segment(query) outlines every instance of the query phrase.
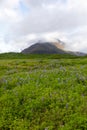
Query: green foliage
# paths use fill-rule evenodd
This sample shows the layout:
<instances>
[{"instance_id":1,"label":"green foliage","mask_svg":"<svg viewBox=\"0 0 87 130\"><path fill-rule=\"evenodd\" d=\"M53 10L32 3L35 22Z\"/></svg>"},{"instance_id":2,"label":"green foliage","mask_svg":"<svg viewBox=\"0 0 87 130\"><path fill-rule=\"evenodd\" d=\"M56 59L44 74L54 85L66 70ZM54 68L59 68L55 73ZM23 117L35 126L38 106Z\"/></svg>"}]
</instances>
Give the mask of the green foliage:
<instances>
[{"instance_id":1,"label":"green foliage","mask_svg":"<svg viewBox=\"0 0 87 130\"><path fill-rule=\"evenodd\" d=\"M67 58L65 59L70 58L79 58L79 57L68 54L40 54L42 55L38 54L29 54L15 53L12 52L8 53L4 53L0 54L0 59L8 59L6 60L11 59L34 59L38 58L45 59L56 59Z\"/></svg>"},{"instance_id":2,"label":"green foliage","mask_svg":"<svg viewBox=\"0 0 87 130\"><path fill-rule=\"evenodd\" d=\"M67 56L59 58L59 55L36 55L36 59L34 55L30 55L22 58L22 54L20 54L15 54L11 53L6 55L5 57L5 54L0 55L1 60L0 61L0 130L87 130L87 75L87 58L85 57L81 58L79 57L75 57ZM6 56L10 58L6 60ZM15 57L13 56L11 55L15 55ZM16 57L18 55L17 59Z\"/></svg>"}]
</instances>

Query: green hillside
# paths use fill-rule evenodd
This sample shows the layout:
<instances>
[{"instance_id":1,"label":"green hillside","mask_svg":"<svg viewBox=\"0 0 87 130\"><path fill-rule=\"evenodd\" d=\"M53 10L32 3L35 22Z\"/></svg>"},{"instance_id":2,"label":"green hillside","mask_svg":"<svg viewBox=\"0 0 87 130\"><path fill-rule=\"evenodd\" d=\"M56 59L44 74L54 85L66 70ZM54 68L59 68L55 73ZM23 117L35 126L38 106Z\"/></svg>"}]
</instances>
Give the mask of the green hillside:
<instances>
[{"instance_id":1,"label":"green hillside","mask_svg":"<svg viewBox=\"0 0 87 130\"><path fill-rule=\"evenodd\" d=\"M0 130L87 130L87 57L77 57L69 55L27 55L16 53L7 53L5 54L0 54Z\"/></svg>"},{"instance_id":2,"label":"green hillside","mask_svg":"<svg viewBox=\"0 0 87 130\"><path fill-rule=\"evenodd\" d=\"M42 59L58 59L65 58L63 59L68 58L80 58L74 55L66 54L40 54L42 55L38 54L29 54L15 53L3 53L1 54L0 55L0 59L8 59L6 60L11 59L39 59L37 58ZM83 58L83 57L82 56L82 58Z\"/></svg>"}]
</instances>

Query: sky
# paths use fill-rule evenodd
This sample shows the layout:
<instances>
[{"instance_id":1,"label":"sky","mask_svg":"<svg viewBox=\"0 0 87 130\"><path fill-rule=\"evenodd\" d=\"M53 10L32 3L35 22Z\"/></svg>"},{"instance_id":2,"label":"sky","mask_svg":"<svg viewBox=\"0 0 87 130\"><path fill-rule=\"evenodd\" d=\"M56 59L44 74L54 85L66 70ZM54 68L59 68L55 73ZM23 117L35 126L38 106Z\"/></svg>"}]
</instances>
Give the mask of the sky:
<instances>
[{"instance_id":1,"label":"sky","mask_svg":"<svg viewBox=\"0 0 87 130\"><path fill-rule=\"evenodd\" d=\"M59 39L64 42L66 43L66 47L68 50L86 52L87 54L87 0L0 0L0 53L5 52L19 52L25 48L31 45L39 40L52 40Z\"/></svg>"}]
</instances>

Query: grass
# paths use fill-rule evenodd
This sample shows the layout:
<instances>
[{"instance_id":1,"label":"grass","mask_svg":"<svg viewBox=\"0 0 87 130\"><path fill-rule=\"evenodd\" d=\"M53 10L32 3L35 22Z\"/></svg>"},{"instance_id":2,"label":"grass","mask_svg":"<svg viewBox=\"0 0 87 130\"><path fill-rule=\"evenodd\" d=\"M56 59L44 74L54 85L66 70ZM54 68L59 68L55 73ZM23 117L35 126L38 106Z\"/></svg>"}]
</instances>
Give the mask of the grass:
<instances>
[{"instance_id":1,"label":"grass","mask_svg":"<svg viewBox=\"0 0 87 130\"><path fill-rule=\"evenodd\" d=\"M15 54L12 53L8 54L1 54L0 57L0 130L87 130L87 57L78 57L66 55L29 55Z\"/></svg>"}]
</instances>

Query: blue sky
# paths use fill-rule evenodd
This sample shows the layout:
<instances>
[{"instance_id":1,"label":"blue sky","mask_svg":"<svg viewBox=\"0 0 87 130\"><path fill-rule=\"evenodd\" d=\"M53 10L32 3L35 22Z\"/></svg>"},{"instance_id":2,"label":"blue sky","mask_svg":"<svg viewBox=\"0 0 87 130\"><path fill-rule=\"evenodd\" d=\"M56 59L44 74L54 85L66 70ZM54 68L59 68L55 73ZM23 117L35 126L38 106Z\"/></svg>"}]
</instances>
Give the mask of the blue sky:
<instances>
[{"instance_id":1,"label":"blue sky","mask_svg":"<svg viewBox=\"0 0 87 130\"><path fill-rule=\"evenodd\" d=\"M29 12L29 9L26 4L22 1L20 1L19 4L19 8L22 14L25 15Z\"/></svg>"},{"instance_id":2,"label":"blue sky","mask_svg":"<svg viewBox=\"0 0 87 130\"><path fill-rule=\"evenodd\" d=\"M3 0L0 4L0 52L16 51L20 51L35 42L41 39L52 40L56 38L58 38L63 41L67 43L66 44L67 49L75 51L79 51L86 52L87 50L87 2L86 0L78 0L80 1L72 0Z\"/></svg>"}]
</instances>

